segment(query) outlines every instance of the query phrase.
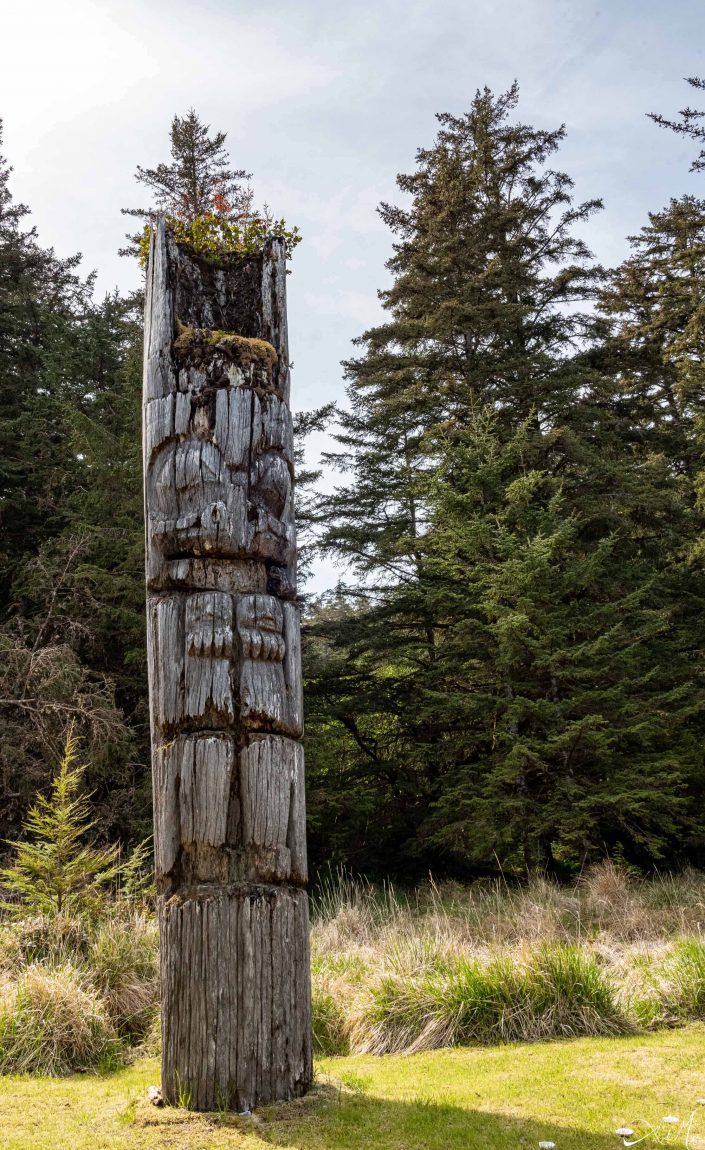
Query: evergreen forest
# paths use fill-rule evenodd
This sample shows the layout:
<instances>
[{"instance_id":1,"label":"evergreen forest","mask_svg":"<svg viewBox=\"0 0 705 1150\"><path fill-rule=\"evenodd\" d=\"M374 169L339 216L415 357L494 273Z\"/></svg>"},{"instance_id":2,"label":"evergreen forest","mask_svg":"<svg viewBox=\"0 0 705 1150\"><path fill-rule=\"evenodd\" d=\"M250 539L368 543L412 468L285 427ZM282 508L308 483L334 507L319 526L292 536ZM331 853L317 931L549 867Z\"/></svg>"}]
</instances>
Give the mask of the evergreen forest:
<instances>
[{"instance_id":1,"label":"evergreen forest","mask_svg":"<svg viewBox=\"0 0 705 1150\"><path fill-rule=\"evenodd\" d=\"M516 84L503 94L480 89L464 115L439 114L436 136L397 179L398 197L378 209L389 231L391 284L381 294L385 318L345 349L347 392L336 405L299 413L299 528L303 574L320 553L339 563L337 588L317 597L303 584L308 828L311 863L399 881L543 872L565 880L606 856L647 872L705 864L705 200L689 195L654 206L615 267L600 266L584 238L602 202L580 202L559 157L565 129L525 124ZM133 847L151 833L151 789L146 672L141 444L142 294L96 296L79 260L45 247L26 206L13 198L11 156L1 157L0 170L0 841L16 841L36 792L48 794L70 725L80 742L97 838ZM157 211L169 214L188 241L205 249L257 246L267 233L285 234L295 276L298 229L255 205L249 175L231 167L224 139L191 111L171 124L171 161L136 173L152 202L126 213L141 229L127 238L126 259L144 259L144 238ZM655 148L663 127L693 138L693 171L705 170L700 114L686 111L675 123L653 116ZM322 464L337 477L327 492L303 457L307 432L326 428L332 443Z\"/></svg>"}]
</instances>

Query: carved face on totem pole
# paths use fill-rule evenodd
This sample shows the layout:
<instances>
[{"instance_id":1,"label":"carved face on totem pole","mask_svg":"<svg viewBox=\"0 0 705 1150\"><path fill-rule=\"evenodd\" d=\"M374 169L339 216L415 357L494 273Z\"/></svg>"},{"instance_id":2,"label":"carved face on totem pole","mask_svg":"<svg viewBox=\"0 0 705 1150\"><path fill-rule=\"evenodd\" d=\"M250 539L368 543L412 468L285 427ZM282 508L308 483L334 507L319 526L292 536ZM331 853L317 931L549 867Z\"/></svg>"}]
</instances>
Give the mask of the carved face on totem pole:
<instances>
[{"instance_id":1,"label":"carved face on totem pole","mask_svg":"<svg viewBox=\"0 0 705 1150\"><path fill-rule=\"evenodd\" d=\"M297 740L302 732L298 609L296 604L292 421L289 408L286 330L277 330L276 292L283 292L283 253L275 243L256 256L234 258L231 268L216 267L179 247L162 231L152 273L168 306L146 349L145 460L148 606L155 783L158 881L165 893L186 882L305 881L302 752Z\"/></svg>"}]
</instances>

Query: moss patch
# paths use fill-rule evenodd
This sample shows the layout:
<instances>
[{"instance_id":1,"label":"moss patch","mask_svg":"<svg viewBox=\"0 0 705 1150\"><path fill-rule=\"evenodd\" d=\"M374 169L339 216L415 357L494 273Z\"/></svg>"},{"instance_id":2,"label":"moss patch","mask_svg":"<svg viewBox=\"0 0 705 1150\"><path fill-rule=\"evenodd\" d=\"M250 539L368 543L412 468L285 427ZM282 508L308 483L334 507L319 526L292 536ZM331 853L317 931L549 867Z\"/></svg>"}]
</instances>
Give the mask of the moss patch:
<instances>
[{"instance_id":1,"label":"moss patch","mask_svg":"<svg viewBox=\"0 0 705 1150\"><path fill-rule=\"evenodd\" d=\"M239 367L247 367L254 365L271 372L278 362L278 353L272 344L262 339L246 337L235 333L218 330L190 327L179 324L179 334L173 345L179 363L199 366L211 360L218 353Z\"/></svg>"}]
</instances>

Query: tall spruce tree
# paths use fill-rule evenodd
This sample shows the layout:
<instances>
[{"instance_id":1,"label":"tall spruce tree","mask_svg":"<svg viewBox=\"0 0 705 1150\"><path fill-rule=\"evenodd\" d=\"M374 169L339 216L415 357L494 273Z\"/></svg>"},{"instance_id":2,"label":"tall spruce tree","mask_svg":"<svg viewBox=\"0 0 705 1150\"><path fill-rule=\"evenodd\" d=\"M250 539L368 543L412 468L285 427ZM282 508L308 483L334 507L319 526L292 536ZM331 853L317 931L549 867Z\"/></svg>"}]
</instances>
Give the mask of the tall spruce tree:
<instances>
[{"instance_id":1,"label":"tall spruce tree","mask_svg":"<svg viewBox=\"0 0 705 1150\"><path fill-rule=\"evenodd\" d=\"M679 516L679 490L663 457L614 452L608 437L592 454L587 420L584 435L577 420L539 438L528 420L510 440L497 433L496 418L489 410L456 433L438 477L428 543L433 602L444 627L430 686L446 733L439 753L446 766L442 791L422 831L456 858L484 862L495 852L506 868L544 867L565 872L602 853L621 854L641 866L683 855L694 810L692 788L703 761L698 739L689 727L697 694L687 648L673 630L679 609L658 563L662 534L669 535L669 521Z\"/></svg>"},{"instance_id":2,"label":"tall spruce tree","mask_svg":"<svg viewBox=\"0 0 705 1150\"><path fill-rule=\"evenodd\" d=\"M35 229L27 225L28 208L12 201L7 162L0 163L0 173L0 529L0 838L17 833L32 793L44 785L61 746L67 722L73 719L84 738L99 824L130 838L143 833L147 767L138 754L139 731L147 726L144 711L142 523L139 418L141 322L134 317L134 302L111 297L102 304L93 303L93 280L79 277L77 256L63 260L41 245ZM137 740L125 721L126 714L137 731Z\"/></svg>"},{"instance_id":3,"label":"tall spruce tree","mask_svg":"<svg viewBox=\"0 0 705 1150\"><path fill-rule=\"evenodd\" d=\"M395 236L394 253L387 265L394 276L392 288L380 294L390 319L355 341L366 349L363 357L346 363L351 411L342 415L341 452L331 462L352 469L354 481L323 508L338 526L327 531L323 545L344 555L360 575L375 571L378 583L387 565L393 583L401 571L418 570L414 544L423 532L423 500L416 489L434 454L434 433L448 421L461 421L484 404L492 404L510 427L531 413L536 423L551 419L555 400L564 405L567 390L577 388L568 357L592 324L578 306L593 297L602 274L573 230L602 206L597 200L573 206L570 177L545 166L564 136L564 130L542 131L509 121L519 96L516 86L497 98L487 89L477 95L466 117L438 116L441 127L433 148L418 151L416 172L398 177L399 188L411 196L410 207L383 204L379 212Z\"/></svg>"},{"instance_id":4,"label":"tall spruce tree","mask_svg":"<svg viewBox=\"0 0 705 1150\"><path fill-rule=\"evenodd\" d=\"M113 709L93 731L83 731L90 754L89 771L94 808L103 828L126 841L146 835L149 821L149 752L144 625L144 538L141 465L141 388L142 326L140 300L112 295L92 307L75 332L75 351L80 364L81 384L64 410L66 437L73 457L74 485L63 501L64 528L28 562L18 565L13 582L13 597L22 615L8 622L7 633L21 638L25 647L62 651L67 661L75 660L85 681L82 689L97 702L108 693ZM66 715L57 714L51 725L52 742L58 738ZM35 772L26 763L23 796ZM16 757L24 740L17 739Z\"/></svg>"},{"instance_id":5,"label":"tall spruce tree","mask_svg":"<svg viewBox=\"0 0 705 1150\"><path fill-rule=\"evenodd\" d=\"M443 116L435 145L418 153L416 172L398 178L411 206L380 209L397 238L389 265L395 281L382 298L390 319L360 338L366 354L347 365L351 411L342 418L342 462L353 478L320 508L328 523L322 545L351 563L364 581L364 607L341 618L319 617L311 629L319 661L308 683L313 795L319 785L358 794L360 778L375 780L377 804L363 826L353 813L348 834L358 855L368 847L379 866L487 866L497 853L508 866L576 866L589 854L617 846L643 863L664 853L684 826L682 788L660 714L644 721L643 707L665 706L670 691L683 691L683 673L663 675L653 645L667 629L668 609L652 587L659 532L678 502L667 463L632 451L612 401L613 382L595 354L600 324L591 307L605 278L574 231L600 206L594 201L574 206L570 177L547 166L564 135L513 123L517 86L501 97L480 91L466 117ZM330 745L332 726L339 733L335 763L315 744Z\"/></svg>"},{"instance_id":6,"label":"tall spruce tree","mask_svg":"<svg viewBox=\"0 0 705 1150\"><path fill-rule=\"evenodd\" d=\"M608 321L604 351L624 418L631 423L634 435L651 451L662 452L684 478L684 497L700 463L702 448L700 440L705 420L705 202L691 195L672 200L663 211L649 213L649 223L629 239L632 254L614 271L600 296L600 307Z\"/></svg>"},{"instance_id":7,"label":"tall spruce tree","mask_svg":"<svg viewBox=\"0 0 705 1150\"><path fill-rule=\"evenodd\" d=\"M2 413L0 424L0 614L8 608L12 569L22 555L29 554L61 528L64 514L63 500L72 483L62 407L75 379L74 337L77 321L90 302L92 282L79 279L76 270L81 256L59 259L52 250L40 247L35 229L24 225L28 207L13 202L9 181L12 169L0 154L0 402ZM0 120L0 147L2 142L2 124Z\"/></svg>"},{"instance_id":8,"label":"tall spruce tree","mask_svg":"<svg viewBox=\"0 0 705 1150\"><path fill-rule=\"evenodd\" d=\"M648 117L660 126L668 129L680 135L693 139L701 144L705 143L705 126L702 122L705 118L705 112L687 106L680 111L678 120L671 120L658 113L650 113ZM691 171L705 171L705 148L703 148L691 164ZM705 87L705 80L698 77L689 77L685 80L694 90L702 91Z\"/></svg>"}]
</instances>

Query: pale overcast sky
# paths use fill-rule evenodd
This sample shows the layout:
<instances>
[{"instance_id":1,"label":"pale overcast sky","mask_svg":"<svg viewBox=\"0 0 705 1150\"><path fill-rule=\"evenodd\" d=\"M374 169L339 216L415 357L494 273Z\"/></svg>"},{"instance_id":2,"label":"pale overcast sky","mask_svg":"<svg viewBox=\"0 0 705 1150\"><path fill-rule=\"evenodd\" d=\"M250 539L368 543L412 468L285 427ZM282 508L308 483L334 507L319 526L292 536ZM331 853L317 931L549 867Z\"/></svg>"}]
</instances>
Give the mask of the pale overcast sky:
<instances>
[{"instance_id":1,"label":"pale overcast sky","mask_svg":"<svg viewBox=\"0 0 705 1150\"><path fill-rule=\"evenodd\" d=\"M395 173L412 169L416 147L431 143L436 111L465 112L478 86L503 91L517 77L521 86L520 117L545 129L566 122L568 138L556 162L574 178L579 199L603 196L606 207L585 236L603 262L619 261L626 249L624 239L673 196L689 192L705 196L705 176L688 175L694 145L659 129L644 117L651 110L670 115L698 98L681 78L705 73L705 6L701 0L609 0L608 4L576 0L357 0L345 4L330 0L190 0L35 0L30 8L2 0L0 107L15 198L29 203L43 242L65 255L81 250L86 270L99 269L99 291L136 286L138 273L130 261L116 257L126 225L119 207L141 205L144 197L133 179L134 169L168 159L168 131L172 116L193 106L205 121L226 132L233 165L252 171L256 198L299 227L305 238L294 257L288 291L295 408L309 408L344 395L339 361L351 353L350 341L380 316L376 290L385 283L390 240L374 209L380 200L395 198ZM330 565L318 571L316 587L334 584L337 572Z\"/></svg>"}]
</instances>

